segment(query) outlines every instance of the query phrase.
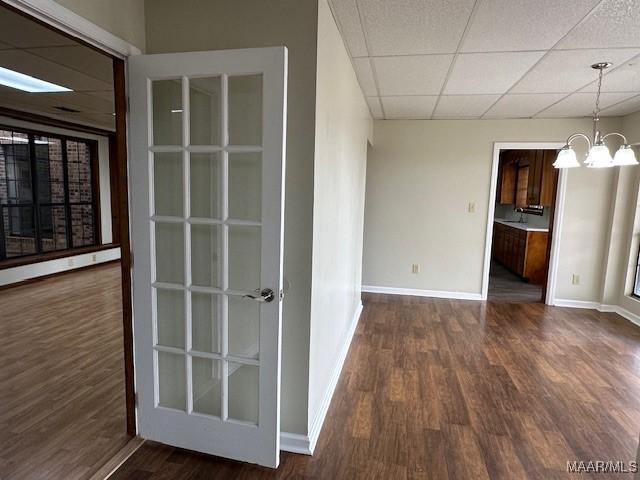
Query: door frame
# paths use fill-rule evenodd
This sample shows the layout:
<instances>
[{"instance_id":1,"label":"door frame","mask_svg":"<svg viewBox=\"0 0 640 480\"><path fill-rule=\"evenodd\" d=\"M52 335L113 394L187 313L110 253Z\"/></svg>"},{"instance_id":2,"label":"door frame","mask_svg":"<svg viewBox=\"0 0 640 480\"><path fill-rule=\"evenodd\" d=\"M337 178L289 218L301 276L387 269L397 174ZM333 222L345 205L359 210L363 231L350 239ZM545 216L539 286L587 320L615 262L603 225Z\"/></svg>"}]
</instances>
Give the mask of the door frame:
<instances>
[{"instance_id":1,"label":"door frame","mask_svg":"<svg viewBox=\"0 0 640 480\"><path fill-rule=\"evenodd\" d=\"M533 150L560 149L564 146L564 142L494 142L490 189L489 194L489 203L487 217L485 246L481 295L481 300L487 300L491 257L491 248L493 240L493 226L495 215L495 203L497 192L497 185L499 165L499 156L501 151L510 149L523 150ZM560 169L556 189L553 222L550 230L552 234L548 266L548 273L544 298L544 303L548 305L554 305L558 270L561 228L564 214L567 177L567 169Z\"/></svg>"},{"instance_id":2,"label":"door frame","mask_svg":"<svg viewBox=\"0 0 640 480\"><path fill-rule=\"evenodd\" d=\"M131 273L132 261L130 244L129 219L128 151L127 134L129 122L127 104L127 57L142 54L139 48L105 30L53 0L2 0L3 5L59 33L67 36L113 58L114 88L116 123L115 135L110 136L110 147L117 169L117 182L111 183L117 185L118 226L121 261L124 369L125 379L126 429L128 435L132 437L137 435L135 388L135 377L133 357L133 326Z\"/></svg>"}]
</instances>

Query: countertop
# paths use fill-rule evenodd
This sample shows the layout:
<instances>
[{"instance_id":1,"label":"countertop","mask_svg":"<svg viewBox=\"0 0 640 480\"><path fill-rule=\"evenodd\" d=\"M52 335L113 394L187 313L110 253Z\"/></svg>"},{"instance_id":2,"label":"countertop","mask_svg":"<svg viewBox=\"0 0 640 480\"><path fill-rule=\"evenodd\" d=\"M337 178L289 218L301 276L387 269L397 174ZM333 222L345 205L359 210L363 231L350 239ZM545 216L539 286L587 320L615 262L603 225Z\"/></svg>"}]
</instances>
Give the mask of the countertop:
<instances>
[{"instance_id":1,"label":"countertop","mask_svg":"<svg viewBox=\"0 0 640 480\"><path fill-rule=\"evenodd\" d=\"M494 219L494 222L502 224L511 227L531 232L549 232L548 228L533 227L526 223L521 223L507 220L503 219Z\"/></svg>"}]
</instances>

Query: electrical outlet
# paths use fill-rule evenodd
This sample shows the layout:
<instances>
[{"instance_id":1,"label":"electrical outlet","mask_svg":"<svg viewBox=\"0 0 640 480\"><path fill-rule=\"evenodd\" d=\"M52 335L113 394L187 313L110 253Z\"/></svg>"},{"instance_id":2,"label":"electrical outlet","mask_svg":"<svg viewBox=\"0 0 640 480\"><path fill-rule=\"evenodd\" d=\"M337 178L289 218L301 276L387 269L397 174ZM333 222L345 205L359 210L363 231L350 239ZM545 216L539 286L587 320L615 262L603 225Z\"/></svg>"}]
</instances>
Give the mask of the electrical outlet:
<instances>
[{"instance_id":1,"label":"electrical outlet","mask_svg":"<svg viewBox=\"0 0 640 480\"><path fill-rule=\"evenodd\" d=\"M74 262L72 258L69 258L68 261L68 266L72 267L74 264Z\"/></svg>"},{"instance_id":2,"label":"electrical outlet","mask_svg":"<svg viewBox=\"0 0 640 480\"><path fill-rule=\"evenodd\" d=\"M580 276L577 274L573 274L572 277L572 284L575 285L579 285L580 283Z\"/></svg>"},{"instance_id":3,"label":"electrical outlet","mask_svg":"<svg viewBox=\"0 0 640 480\"><path fill-rule=\"evenodd\" d=\"M97 256L98 255L94 254L92 256L92 262L96 262L97 260Z\"/></svg>"},{"instance_id":4,"label":"electrical outlet","mask_svg":"<svg viewBox=\"0 0 640 480\"><path fill-rule=\"evenodd\" d=\"M474 202L469 202L468 207L468 212L471 213L475 213L476 209L476 203Z\"/></svg>"},{"instance_id":5,"label":"electrical outlet","mask_svg":"<svg viewBox=\"0 0 640 480\"><path fill-rule=\"evenodd\" d=\"M412 272L413 274L417 274L421 271L420 270L419 264L412 264Z\"/></svg>"}]
</instances>

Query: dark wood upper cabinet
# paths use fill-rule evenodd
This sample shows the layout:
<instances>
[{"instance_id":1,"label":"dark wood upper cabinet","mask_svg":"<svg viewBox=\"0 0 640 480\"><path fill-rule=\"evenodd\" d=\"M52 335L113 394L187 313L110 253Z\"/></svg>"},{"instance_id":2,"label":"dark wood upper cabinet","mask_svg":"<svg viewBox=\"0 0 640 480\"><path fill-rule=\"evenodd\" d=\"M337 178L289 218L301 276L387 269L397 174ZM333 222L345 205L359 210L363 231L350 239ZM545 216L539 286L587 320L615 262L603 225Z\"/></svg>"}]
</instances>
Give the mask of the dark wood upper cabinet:
<instances>
[{"instance_id":1,"label":"dark wood upper cabinet","mask_svg":"<svg viewBox=\"0 0 640 480\"><path fill-rule=\"evenodd\" d=\"M550 207L553 200L553 189L557 172L552 166L556 153L552 150L514 150L503 152L500 157L498 184L498 204L513 204L517 208L524 208L531 205Z\"/></svg>"}]
</instances>

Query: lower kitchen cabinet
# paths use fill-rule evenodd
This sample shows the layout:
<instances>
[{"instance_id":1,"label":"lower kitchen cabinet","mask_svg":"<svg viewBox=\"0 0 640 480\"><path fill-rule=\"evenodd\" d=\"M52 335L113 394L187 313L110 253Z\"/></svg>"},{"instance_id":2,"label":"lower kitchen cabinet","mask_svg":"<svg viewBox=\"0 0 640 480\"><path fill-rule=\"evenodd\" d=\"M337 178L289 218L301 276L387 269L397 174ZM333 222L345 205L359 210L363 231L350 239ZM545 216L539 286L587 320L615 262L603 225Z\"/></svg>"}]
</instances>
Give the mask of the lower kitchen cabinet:
<instances>
[{"instance_id":1,"label":"lower kitchen cabinet","mask_svg":"<svg viewBox=\"0 0 640 480\"><path fill-rule=\"evenodd\" d=\"M492 258L516 274L534 284L540 284L544 283L548 237L548 232L536 231L530 231L496 222L494 226L494 231L492 249Z\"/></svg>"}]
</instances>

